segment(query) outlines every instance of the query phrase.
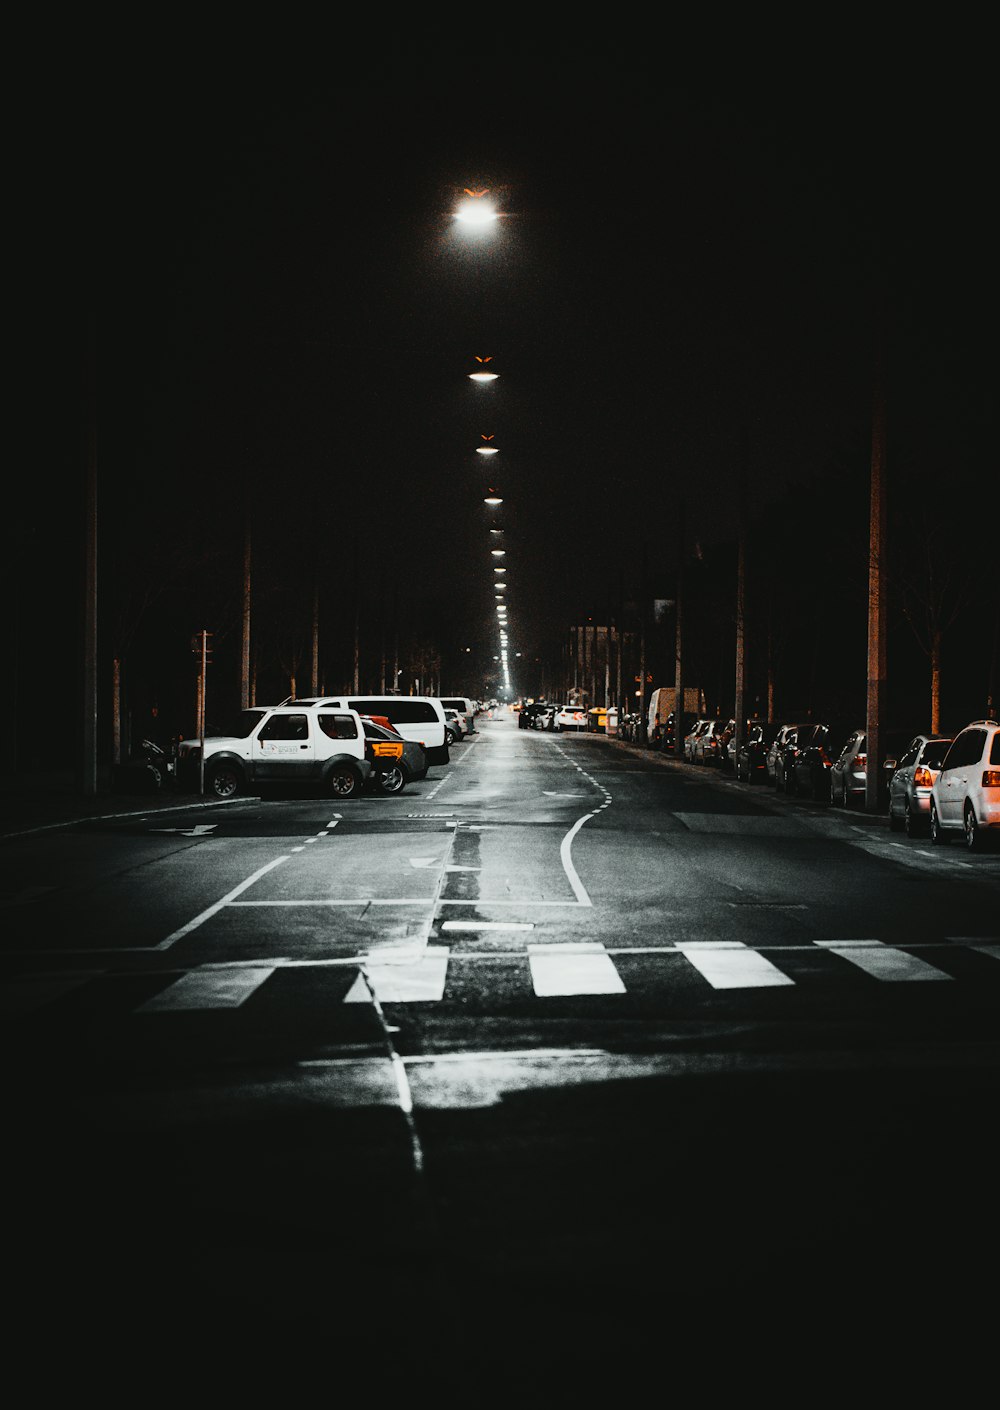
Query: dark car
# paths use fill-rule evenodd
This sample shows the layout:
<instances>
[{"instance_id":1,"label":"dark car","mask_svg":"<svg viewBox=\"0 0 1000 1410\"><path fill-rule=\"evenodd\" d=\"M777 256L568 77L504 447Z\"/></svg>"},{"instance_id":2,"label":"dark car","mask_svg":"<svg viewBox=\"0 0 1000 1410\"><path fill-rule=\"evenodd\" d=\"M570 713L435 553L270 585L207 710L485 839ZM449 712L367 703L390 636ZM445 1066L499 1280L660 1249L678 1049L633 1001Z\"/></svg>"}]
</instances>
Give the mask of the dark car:
<instances>
[{"instance_id":1,"label":"dark car","mask_svg":"<svg viewBox=\"0 0 1000 1410\"><path fill-rule=\"evenodd\" d=\"M373 782L380 791L389 793L401 791L408 783L424 779L428 771L427 753L419 743L404 739L392 726L386 717L376 719L370 716L361 715L366 741L371 743L399 741L403 746L402 757L373 776ZM397 778L397 772L402 781Z\"/></svg>"},{"instance_id":2,"label":"dark car","mask_svg":"<svg viewBox=\"0 0 1000 1410\"><path fill-rule=\"evenodd\" d=\"M831 797L831 771L844 746L844 742L851 732L849 726L837 723L816 723L797 731L795 742L785 756L786 792L812 798L816 801L829 802Z\"/></svg>"},{"instance_id":3,"label":"dark car","mask_svg":"<svg viewBox=\"0 0 1000 1410\"><path fill-rule=\"evenodd\" d=\"M664 726L661 742L661 752L675 753L675 713L671 712L668 716ZM680 736L683 750L683 741L687 734L691 732L698 716L691 712L687 712L682 715Z\"/></svg>"},{"instance_id":4,"label":"dark car","mask_svg":"<svg viewBox=\"0 0 1000 1410\"><path fill-rule=\"evenodd\" d=\"M781 723L768 751L766 779L779 791L786 791L787 782L786 775L786 755L795 745L800 730L807 731L813 727L809 724Z\"/></svg>"},{"instance_id":5,"label":"dark car","mask_svg":"<svg viewBox=\"0 0 1000 1410\"><path fill-rule=\"evenodd\" d=\"M750 784L767 781L767 755L780 727L775 723L749 722L742 744L733 756L733 765L736 779Z\"/></svg>"},{"instance_id":6,"label":"dark car","mask_svg":"<svg viewBox=\"0 0 1000 1410\"><path fill-rule=\"evenodd\" d=\"M867 733L862 726L849 733L838 752L830 775L831 803L848 808L855 801L864 801L867 788ZM879 807L886 803L891 779L899 759L909 748L913 741L911 736L894 729L880 730L879 745L880 760L879 779Z\"/></svg>"}]
</instances>

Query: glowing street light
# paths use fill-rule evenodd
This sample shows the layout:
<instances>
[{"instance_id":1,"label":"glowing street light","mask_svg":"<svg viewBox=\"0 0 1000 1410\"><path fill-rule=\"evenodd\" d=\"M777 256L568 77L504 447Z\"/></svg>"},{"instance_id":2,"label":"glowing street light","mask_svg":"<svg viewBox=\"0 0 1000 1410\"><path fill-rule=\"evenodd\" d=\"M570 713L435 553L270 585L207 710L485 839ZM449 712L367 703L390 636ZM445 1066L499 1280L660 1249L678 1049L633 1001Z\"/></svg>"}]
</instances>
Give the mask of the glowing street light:
<instances>
[{"instance_id":1,"label":"glowing street light","mask_svg":"<svg viewBox=\"0 0 1000 1410\"><path fill-rule=\"evenodd\" d=\"M476 448L477 453L486 456L492 455L498 453L498 448L488 444ZM481 435L481 440L488 443L494 439L494 435Z\"/></svg>"},{"instance_id":2,"label":"glowing street light","mask_svg":"<svg viewBox=\"0 0 1000 1410\"><path fill-rule=\"evenodd\" d=\"M480 357L474 354L476 362L480 364L480 368L476 371L469 374L470 379L480 383L487 383L497 379L499 374L492 371L488 371L484 370L485 364L492 361L492 355L485 357Z\"/></svg>"},{"instance_id":3,"label":"glowing street light","mask_svg":"<svg viewBox=\"0 0 1000 1410\"><path fill-rule=\"evenodd\" d=\"M497 574L501 574L506 573L507 570L506 567L498 566L494 566L493 572Z\"/></svg>"},{"instance_id":4,"label":"glowing street light","mask_svg":"<svg viewBox=\"0 0 1000 1410\"><path fill-rule=\"evenodd\" d=\"M489 189L473 190L464 187L464 193L469 199L461 202L455 213L455 219L473 228L486 228L499 217L495 205L484 198L489 194Z\"/></svg>"},{"instance_id":5,"label":"glowing street light","mask_svg":"<svg viewBox=\"0 0 1000 1410\"><path fill-rule=\"evenodd\" d=\"M489 496L484 498L484 503L491 506L497 506L503 503L503 499L495 496Z\"/></svg>"}]
</instances>

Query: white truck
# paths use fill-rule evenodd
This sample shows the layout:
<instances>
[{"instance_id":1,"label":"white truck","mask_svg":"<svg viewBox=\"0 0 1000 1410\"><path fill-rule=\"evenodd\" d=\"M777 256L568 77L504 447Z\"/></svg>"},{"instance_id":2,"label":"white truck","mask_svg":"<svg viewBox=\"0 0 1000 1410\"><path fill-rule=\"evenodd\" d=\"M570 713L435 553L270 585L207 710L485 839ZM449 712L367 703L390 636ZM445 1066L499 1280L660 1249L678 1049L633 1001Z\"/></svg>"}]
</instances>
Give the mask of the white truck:
<instances>
[{"instance_id":1,"label":"white truck","mask_svg":"<svg viewBox=\"0 0 1000 1410\"><path fill-rule=\"evenodd\" d=\"M218 799L229 799L254 785L283 783L314 785L341 799L353 797L369 782L398 766L404 743L367 741L359 711L345 708L258 707L242 711L229 734L213 734L204 741L204 792ZM178 787L198 790L201 777L201 744L198 738L182 740L178 746L177 779Z\"/></svg>"},{"instance_id":2,"label":"white truck","mask_svg":"<svg viewBox=\"0 0 1000 1410\"><path fill-rule=\"evenodd\" d=\"M677 693L675 687L657 687L650 693L647 722L647 743L654 748L664 748L667 723L675 709ZM706 708L704 692L698 687L684 687L684 716L699 717L705 714Z\"/></svg>"}]
</instances>

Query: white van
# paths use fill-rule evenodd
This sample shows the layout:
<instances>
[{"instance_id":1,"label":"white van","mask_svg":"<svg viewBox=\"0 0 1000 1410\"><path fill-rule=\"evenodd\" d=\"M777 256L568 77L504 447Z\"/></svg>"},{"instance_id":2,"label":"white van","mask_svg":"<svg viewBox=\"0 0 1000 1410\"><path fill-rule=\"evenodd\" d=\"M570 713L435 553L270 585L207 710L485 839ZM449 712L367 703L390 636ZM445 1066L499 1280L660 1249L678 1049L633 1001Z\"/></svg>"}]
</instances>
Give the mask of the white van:
<instances>
[{"instance_id":1,"label":"white van","mask_svg":"<svg viewBox=\"0 0 1000 1410\"><path fill-rule=\"evenodd\" d=\"M469 697L439 697L444 708L455 710L461 718L464 735L475 732L474 718L477 712L474 702Z\"/></svg>"},{"instance_id":2,"label":"white van","mask_svg":"<svg viewBox=\"0 0 1000 1410\"><path fill-rule=\"evenodd\" d=\"M446 738L446 720L443 706L439 698L423 696L341 696L303 697L288 698L282 704L303 707L325 707L356 710L359 714L386 716L403 738L417 742L424 748L429 764L449 763L450 754Z\"/></svg>"}]
</instances>

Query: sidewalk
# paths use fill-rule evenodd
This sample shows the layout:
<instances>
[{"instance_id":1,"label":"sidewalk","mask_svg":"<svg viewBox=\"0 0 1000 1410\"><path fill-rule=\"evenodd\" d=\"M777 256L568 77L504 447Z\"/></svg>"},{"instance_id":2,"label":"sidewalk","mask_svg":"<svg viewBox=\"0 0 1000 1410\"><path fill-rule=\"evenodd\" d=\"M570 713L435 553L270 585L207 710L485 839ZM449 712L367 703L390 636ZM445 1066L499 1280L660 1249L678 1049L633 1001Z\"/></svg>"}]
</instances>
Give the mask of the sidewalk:
<instances>
[{"instance_id":1,"label":"sidewalk","mask_svg":"<svg viewBox=\"0 0 1000 1410\"><path fill-rule=\"evenodd\" d=\"M26 772L0 780L0 837L11 837L70 826L80 821L132 815L147 816L153 813L226 806L216 800L202 800L197 794L175 792L171 786L155 792L112 790L108 770L99 771L97 795L85 796L78 778L67 772Z\"/></svg>"}]
</instances>

